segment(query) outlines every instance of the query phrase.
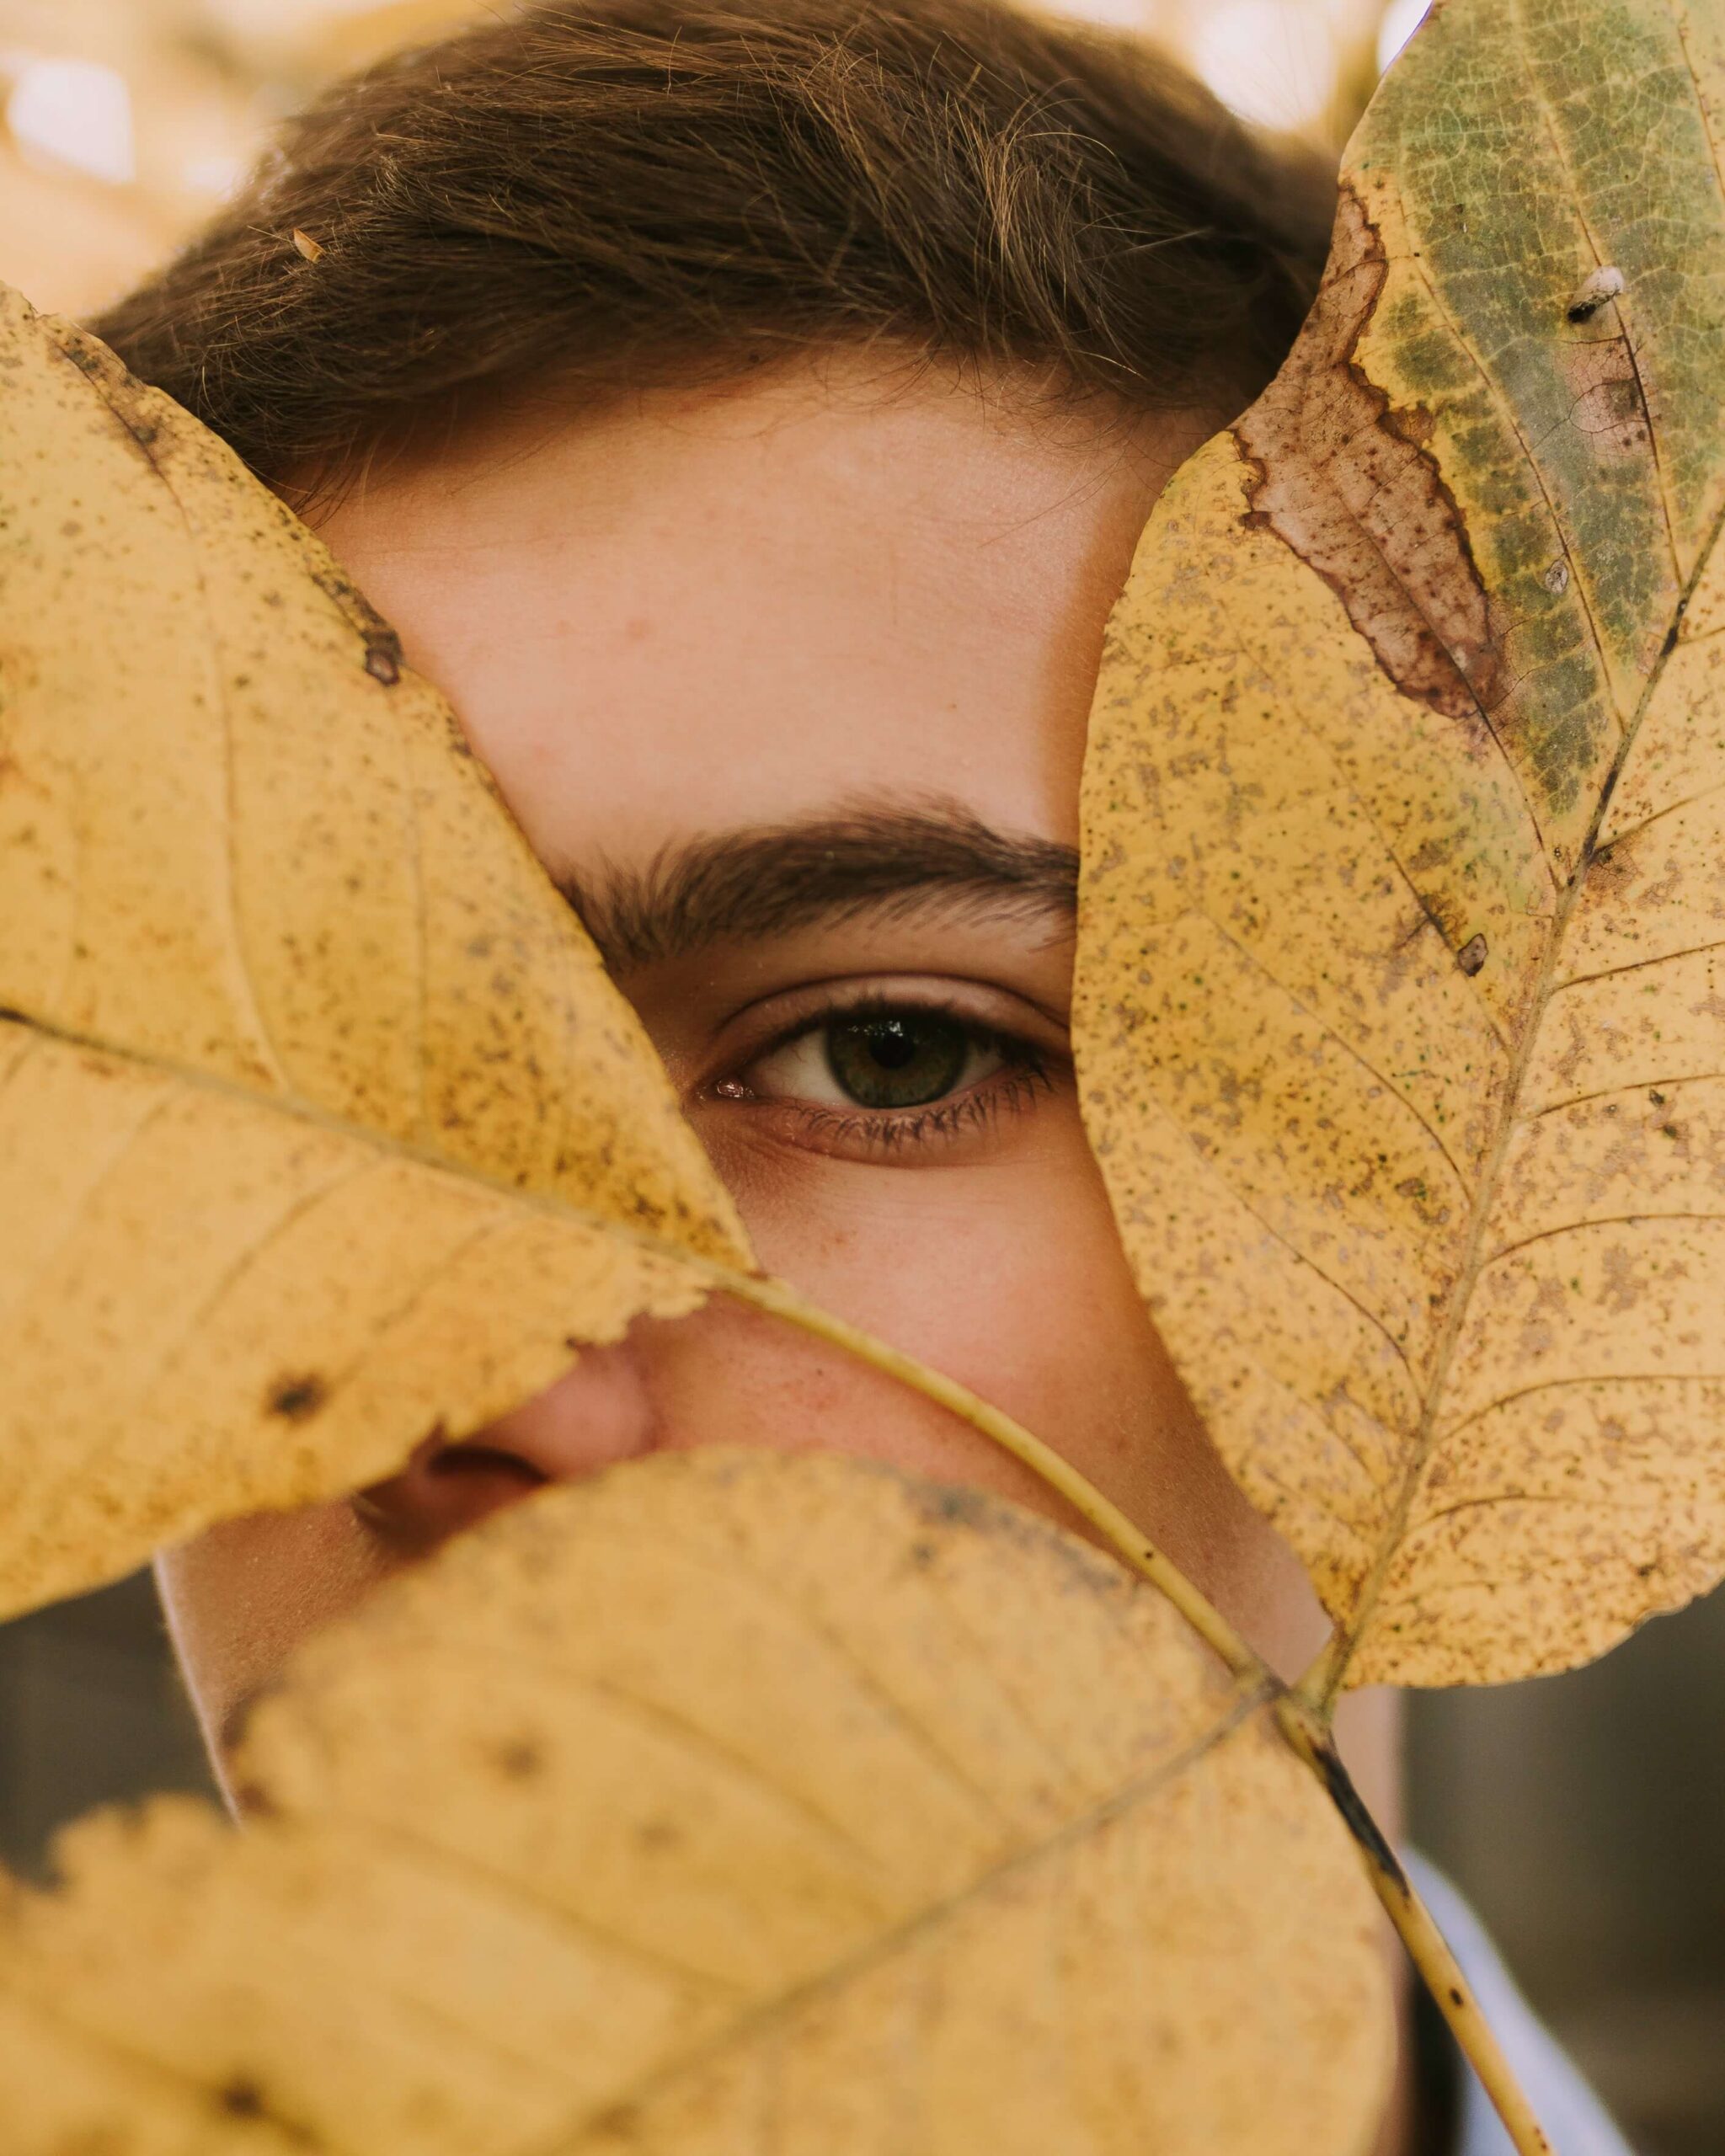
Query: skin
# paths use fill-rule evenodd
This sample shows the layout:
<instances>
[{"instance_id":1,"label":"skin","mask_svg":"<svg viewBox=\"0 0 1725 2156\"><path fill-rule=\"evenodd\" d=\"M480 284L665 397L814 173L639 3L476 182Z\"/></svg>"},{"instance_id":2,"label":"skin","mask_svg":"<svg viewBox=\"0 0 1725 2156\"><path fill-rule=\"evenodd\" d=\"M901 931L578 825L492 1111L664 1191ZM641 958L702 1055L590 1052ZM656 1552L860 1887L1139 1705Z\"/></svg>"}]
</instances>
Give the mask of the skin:
<instances>
[{"instance_id":1,"label":"skin","mask_svg":"<svg viewBox=\"0 0 1725 2156\"><path fill-rule=\"evenodd\" d=\"M403 635L410 661L444 688L541 857L605 939L621 894L692 844L873 814L1074 848L1085 726L1105 620L1166 478L1223 414L1034 410L1013 389L829 355L717 390L652 392L579 418L513 412L375 468L321 520L326 540ZM1061 904L932 889L647 958L611 954L767 1266L829 1307L969 1383L1067 1453L1287 1672L1304 1665L1326 1629L1300 1568L1236 1490L1211 1449L1135 1293L1083 1134L1065 1042L1072 921ZM650 1449L710 1443L831 1446L1004 1493L1060 1518L1060 1501L973 1430L837 1353L722 1303L585 1358L547 1394L350 1502L224 1524L158 1562L174 1634L211 1739L305 1631L350 1605L377 1577L544 1478L570 1478ZM930 1025L968 1027L953 1089L921 1108L876 1110L845 1099L821 1022L862 1001L903 1011L926 1065ZM1342 1737L1357 1776L1392 1832L1397 1822L1393 1708L1381 1697L1348 1703Z\"/></svg>"}]
</instances>

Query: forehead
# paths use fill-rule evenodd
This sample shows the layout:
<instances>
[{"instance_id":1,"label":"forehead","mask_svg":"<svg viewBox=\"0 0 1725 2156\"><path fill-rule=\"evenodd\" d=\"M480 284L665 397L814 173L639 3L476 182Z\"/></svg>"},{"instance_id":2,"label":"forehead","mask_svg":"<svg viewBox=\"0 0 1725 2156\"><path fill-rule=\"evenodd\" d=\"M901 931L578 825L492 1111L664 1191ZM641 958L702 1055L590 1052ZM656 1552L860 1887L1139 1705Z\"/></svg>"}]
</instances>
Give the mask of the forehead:
<instances>
[{"instance_id":1,"label":"forehead","mask_svg":"<svg viewBox=\"0 0 1725 2156\"><path fill-rule=\"evenodd\" d=\"M1094 411L1029 412L933 373L888 385L856 362L830 358L720 391L656 392L572 424L515 415L468 433L444 453L375 475L324 519L324 537L403 634L411 660L446 691L543 860L558 874L644 864L661 849L730 828L794 821L886 797L954 800L989 825L1073 841L1085 723L1103 624L1148 510L1175 462L1205 431L1195 414L1136 423Z\"/></svg>"}]
</instances>

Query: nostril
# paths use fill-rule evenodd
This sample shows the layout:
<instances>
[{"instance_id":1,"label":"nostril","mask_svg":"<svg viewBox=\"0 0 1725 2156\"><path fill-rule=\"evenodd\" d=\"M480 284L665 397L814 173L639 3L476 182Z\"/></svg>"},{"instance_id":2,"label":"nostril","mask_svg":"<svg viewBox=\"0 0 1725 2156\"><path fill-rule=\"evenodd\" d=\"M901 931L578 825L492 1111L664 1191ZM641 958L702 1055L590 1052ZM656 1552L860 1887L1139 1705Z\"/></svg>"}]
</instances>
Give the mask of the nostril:
<instances>
[{"instance_id":1,"label":"nostril","mask_svg":"<svg viewBox=\"0 0 1725 2156\"><path fill-rule=\"evenodd\" d=\"M543 1471L515 1454L479 1443L446 1444L426 1462L425 1472L436 1478L457 1477L467 1481L489 1476L515 1481L527 1488L538 1486L550 1479Z\"/></svg>"},{"instance_id":2,"label":"nostril","mask_svg":"<svg viewBox=\"0 0 1725 2156\"><path fill-rule=\"evenodd\" d=\"M352 1502L357 1518L379 1534L407 1552L424 1551L549 1481L576 1480L652 1449L659 1435L654 1401L637 1358L626 1342L590 1351L544 1391L481 1428L469 1439L451 1443L440 1427L422 1441L400 1473L366 1490Z\"/></svg>"},{"instance_id":3,"label":"nostril","mask_svg":"<svg viewBox=\"0 0 1725 2156\"><path fill-rule=\"evenodd\" d=\"M550 1479L542 1470L515 1453L481 1442L451 1444L435 1433L422 1443L401 1472L356 1494L353 1501L355 1513L384 1538L406 1551L425 1551L543 1485Z\"/></svg>"}]
</instances>

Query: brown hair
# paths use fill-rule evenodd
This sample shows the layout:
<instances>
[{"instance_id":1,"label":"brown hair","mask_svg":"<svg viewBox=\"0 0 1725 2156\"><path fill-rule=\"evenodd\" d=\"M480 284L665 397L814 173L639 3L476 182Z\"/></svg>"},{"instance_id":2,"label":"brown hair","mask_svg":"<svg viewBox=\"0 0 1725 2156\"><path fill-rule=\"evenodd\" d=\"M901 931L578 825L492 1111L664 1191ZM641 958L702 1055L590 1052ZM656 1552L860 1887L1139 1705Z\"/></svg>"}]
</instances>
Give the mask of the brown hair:
<instances>
[{"instance_id":1,"label":"brown hair","mask_svg":"<svg viewBox=\"0 0 1725 2156\"><path fill-rule=\"evenodd\" d=\"M1317 280L1334 190L1302 162L1262 146L1155 46L968 0L549 0L342 82L295 122L245 190L180 257L93 325L134 370L195 412L268 480L339 476L401 429L476 392L549 383L586 394L671 380L721 379L791 350L883 339L970 366L1027 372L1062 398L1103 391L1140 406L1249 400L1290 345Z\"/></svg>"}]
</instances>

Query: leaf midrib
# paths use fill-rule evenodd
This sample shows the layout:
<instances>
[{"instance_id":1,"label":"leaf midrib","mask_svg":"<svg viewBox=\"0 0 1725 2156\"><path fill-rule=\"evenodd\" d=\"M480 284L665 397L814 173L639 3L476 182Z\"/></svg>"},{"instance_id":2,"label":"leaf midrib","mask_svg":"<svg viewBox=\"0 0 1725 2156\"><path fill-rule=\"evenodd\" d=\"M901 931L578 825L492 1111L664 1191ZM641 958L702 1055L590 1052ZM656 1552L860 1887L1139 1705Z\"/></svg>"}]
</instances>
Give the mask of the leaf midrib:
<instances>
[{"instance_id":1,"label":"leaf midrib","mask_svg":"<svg viewBox=\"0 0 1725 2156\"><path fill-rule=\"evenodd\" d=\"M1236 1733L1253 1713L1268 1710L1270 1702L1262 1691L1240 1694L1218 1721L1177 1753L1138 1780L1092 1805L1058 1830L1007 1854L959 1889L886 1929L851 1955L803 1982L779 1991L743 2014L724 2031L651 2067L627 2088L556 2131L555 2137L516 2153L516 2156L569 2156L570 2136L584 2134L606 2114L628 2110L649 2098L666 2084L749 2042L757 2034L845 1985L896 1953L922 1933L933 1931L1005 1881L1099 1832L1174 1783Z\"/></svg>"},{"instance_id":2,"label":"leaf midrib","mask_svg":"<svg viewBox=\"0 0 1725 2156\"><path fill-rule=\"evenodd\" d=\"M1400 1491L1388 1516L1377 1559L1365 1577L1347 1624L1338 1625L1330 1641L1294 1688L1301 1697L1326 1710L1332 1705L1376 1607L1388 1572L1403 1545L1413 1505L1432 1452L1437 1421L1444 1407L1450 1366L1487 1259L1483 1240L1509 1145L1521 1122L1522 1094L1529 1066L1546 1020L1568 927L1584 891L1599 845L1599 836L1621 772L1635 747L1643 720L1672 658L1681 647L1680 624L1725 530L1725 506L1721 506L1671 612L1658 654L1606 774L1570 881L1559 894L1524 1027L1511 1060L1499 1124L1483 1162L1456 1282L1435 1352Z\"/></svg>"},{"instance_id":3,"label":"leaf midrib","mask_svg":"<svg viewBox=\"0 0 1725 2156\"><path fill-rule=\"evenodd\" d=\"M644 1253L704 1276L714 1287L744 1287L766 1277L761 1272L747 1273L646 1230L576 1204L567 1198L510 1182L472 1162L324 1109L301 1095L266 1093L212 1071L56 1024L20 1008L0 1006L0 1024L12 1022L61 1045L99 1054L221 1099L280 1116L495 1194L545 1217L572 1223L632 1245Z\"/></svg>"}]
</instances>

